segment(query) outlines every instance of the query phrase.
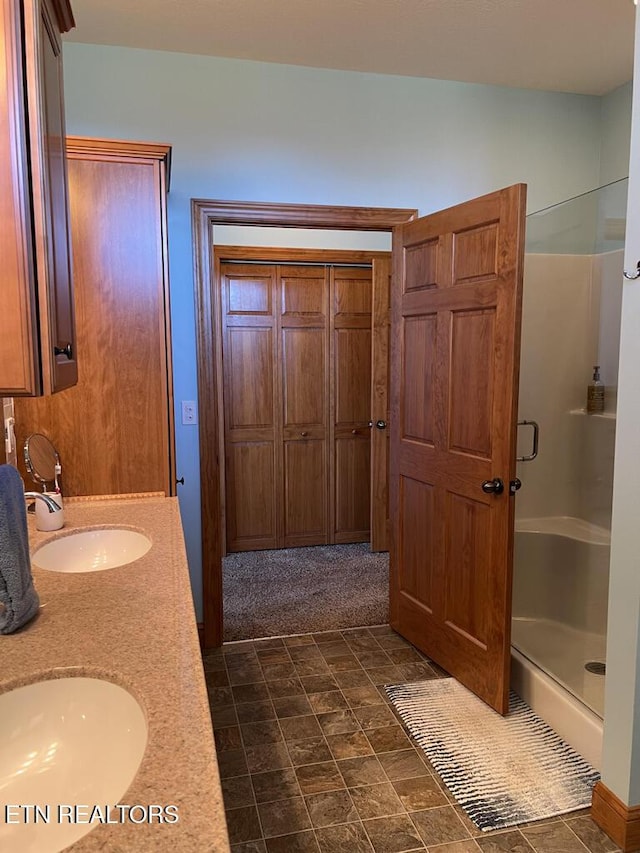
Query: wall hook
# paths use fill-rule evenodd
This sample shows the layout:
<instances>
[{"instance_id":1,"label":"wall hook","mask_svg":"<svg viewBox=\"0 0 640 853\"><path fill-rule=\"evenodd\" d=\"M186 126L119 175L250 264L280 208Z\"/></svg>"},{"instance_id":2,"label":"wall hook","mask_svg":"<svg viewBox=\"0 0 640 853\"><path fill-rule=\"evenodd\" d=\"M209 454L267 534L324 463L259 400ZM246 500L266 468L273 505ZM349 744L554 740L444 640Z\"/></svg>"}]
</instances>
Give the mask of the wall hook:
<instances>
[{"instance_id":1,"label":"wall hook","mask_svg":"<svg viewBox=\"0 0 640 853\"><path fill-rule=\"evenodd\" d=\"M631 280L635 280L640 278L640 261L638 261L635 273L629 273L625 270L623 274L626 279Z\"/></svg>"}]
</instances>

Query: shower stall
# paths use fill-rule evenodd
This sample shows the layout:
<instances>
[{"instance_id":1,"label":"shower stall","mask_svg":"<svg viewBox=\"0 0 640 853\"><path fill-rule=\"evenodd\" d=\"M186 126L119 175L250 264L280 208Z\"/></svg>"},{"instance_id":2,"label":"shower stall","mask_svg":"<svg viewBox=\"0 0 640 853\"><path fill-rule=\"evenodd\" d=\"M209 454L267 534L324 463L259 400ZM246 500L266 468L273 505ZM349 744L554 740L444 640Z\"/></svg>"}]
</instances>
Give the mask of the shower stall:
<instances>
[{"instance_id":1,"label":"shower stall","mask_svg":"<svg viewBox=\"0 0 640 853\"><path fill-rule=\"evenodd\" d=\"M598 767L600 760L606 667L606 633L613 466L627 183L624 179L528 216L524 279L519 409L518 475L523 484L516 503L512 639L512 682L515 690L568 741ZM587 391L596 364L605 385L605 409L599 413L586 413Z\"/></svg>"}]
</instances>

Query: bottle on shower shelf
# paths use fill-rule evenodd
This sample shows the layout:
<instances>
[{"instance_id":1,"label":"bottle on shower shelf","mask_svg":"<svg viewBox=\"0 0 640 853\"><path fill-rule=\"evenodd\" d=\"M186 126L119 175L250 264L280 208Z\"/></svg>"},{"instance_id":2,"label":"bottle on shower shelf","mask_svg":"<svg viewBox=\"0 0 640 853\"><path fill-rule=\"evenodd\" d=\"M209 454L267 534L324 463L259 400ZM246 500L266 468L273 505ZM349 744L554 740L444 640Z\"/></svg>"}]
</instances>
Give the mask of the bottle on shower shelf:
<instances>
[{"instance_id":1,"label":"bottle on shower shelf","mask_svg":"<svg viewBox=\"0 0 640 853\"><path fill-rule=\"evenodd\" d=\"M600 368L596 364L594 371L592 382L588 385L587 394L587 403L586 410L588 414L603 413L605 408L604 385L600 378Z\"/></svg>"}]
</instances>

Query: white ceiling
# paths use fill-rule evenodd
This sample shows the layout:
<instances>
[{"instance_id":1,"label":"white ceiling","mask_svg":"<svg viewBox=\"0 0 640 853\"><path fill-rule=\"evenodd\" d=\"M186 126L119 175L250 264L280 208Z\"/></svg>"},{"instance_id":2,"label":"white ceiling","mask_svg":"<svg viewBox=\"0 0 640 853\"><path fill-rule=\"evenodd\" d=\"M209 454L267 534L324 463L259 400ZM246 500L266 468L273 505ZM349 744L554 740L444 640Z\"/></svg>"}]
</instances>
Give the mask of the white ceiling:
<instances>
[{"instance_id":1,"label":"white ceiling","mask_svg":"<svg viewBox=\"0 0 640 853\"><path fill-rule=\"evenodd\" d=\"M314 67L394 74L599 95L604 94L632 79L634 12L633 0L71 0L78 27L67 37L74 41L257 60Z\"/></svg>"}]
</instances>

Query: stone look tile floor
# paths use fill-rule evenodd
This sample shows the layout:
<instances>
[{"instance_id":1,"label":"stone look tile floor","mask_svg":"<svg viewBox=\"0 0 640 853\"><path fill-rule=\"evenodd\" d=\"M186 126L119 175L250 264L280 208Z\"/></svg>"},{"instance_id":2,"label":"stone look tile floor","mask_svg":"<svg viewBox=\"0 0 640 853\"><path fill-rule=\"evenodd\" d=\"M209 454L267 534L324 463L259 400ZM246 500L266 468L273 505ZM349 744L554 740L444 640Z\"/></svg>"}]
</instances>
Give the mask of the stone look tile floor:
<instances>
[{"instance_id":1,"label":"stone look tile floor","mask_svg":"<svg viewBox=\"0 0 640 853\"><path fill-rule=\"evenodd\" d=\"M585 811L493 833L482 833L464 814L432 768L424 753L409 737L385 693L383 684L443 677L443 672L387 626L224 644L203 656L232 853L402 853L407 850L445 853L613 853L619 849L601 832Z\"/></svg>"}]
</instances>

